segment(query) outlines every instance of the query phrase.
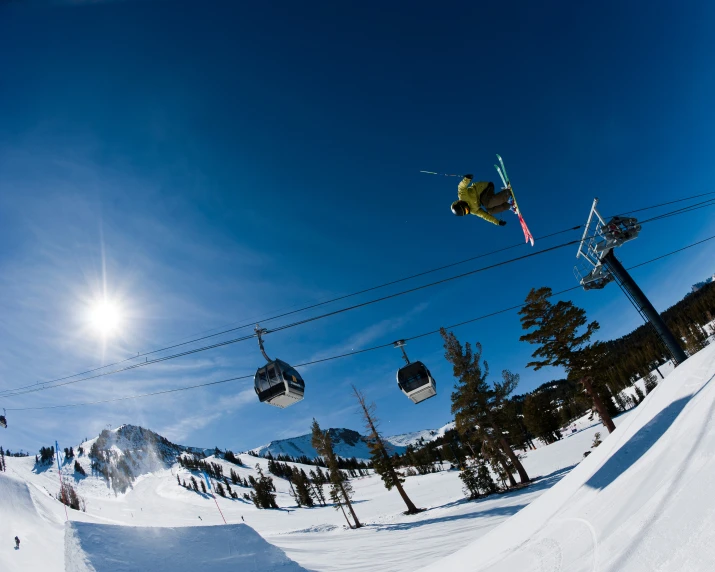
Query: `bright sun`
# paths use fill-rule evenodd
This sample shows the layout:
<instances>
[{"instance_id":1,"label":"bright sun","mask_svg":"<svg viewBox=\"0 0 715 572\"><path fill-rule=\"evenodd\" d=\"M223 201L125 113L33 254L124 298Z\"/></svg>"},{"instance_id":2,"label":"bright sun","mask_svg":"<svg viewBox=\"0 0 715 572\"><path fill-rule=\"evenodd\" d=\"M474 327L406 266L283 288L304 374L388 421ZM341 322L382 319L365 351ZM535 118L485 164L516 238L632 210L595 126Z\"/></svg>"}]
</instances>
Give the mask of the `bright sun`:
<instances>
[{"instance_id":1,"label":"bright sun","mask_svg":"<svg viewBox=\"0 0 715 572\"><path fill-rule=\"evenodd\" d=\"M116 331L120 325L121 319L120 311L117 305L105 300L96 303L90 310L90 320L94 328L102 334L106 336Z\"/></svg>"}]
</instances>

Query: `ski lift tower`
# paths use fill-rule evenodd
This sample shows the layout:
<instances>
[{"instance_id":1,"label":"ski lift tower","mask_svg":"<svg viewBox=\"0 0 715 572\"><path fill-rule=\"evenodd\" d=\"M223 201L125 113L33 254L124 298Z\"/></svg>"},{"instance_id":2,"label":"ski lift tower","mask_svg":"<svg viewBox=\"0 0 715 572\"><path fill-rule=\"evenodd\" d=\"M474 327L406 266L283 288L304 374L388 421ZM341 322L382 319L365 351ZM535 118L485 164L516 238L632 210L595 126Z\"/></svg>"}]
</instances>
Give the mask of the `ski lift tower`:
<instances>
[{"instance_id":1,"label":"ski lift tower","mask_svg":"<svg viewBox=\"0 0 715 572\"><path fill-rule=\"evenodd\" d=\"M641 229L635 218L616 216L606 223L597 210L598 198L595 197L577 253L578 264L574 267L574 274L585 290L604 288L610 281L615 280L642 316L654 329L658 338L664 343L676 366L686 360L687 356L659 314L614 254L613 249L637 237Z\"/></svg>"}]
</instances>

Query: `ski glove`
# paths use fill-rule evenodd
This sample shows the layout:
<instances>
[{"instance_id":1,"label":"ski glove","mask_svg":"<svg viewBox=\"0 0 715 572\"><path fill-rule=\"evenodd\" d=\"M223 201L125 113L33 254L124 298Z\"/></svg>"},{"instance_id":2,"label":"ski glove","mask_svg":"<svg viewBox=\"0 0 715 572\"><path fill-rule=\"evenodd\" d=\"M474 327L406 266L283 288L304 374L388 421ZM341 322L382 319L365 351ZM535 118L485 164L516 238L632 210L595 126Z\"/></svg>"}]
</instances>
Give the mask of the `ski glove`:
<instances>
[{"instance_id":1,"label":"ski glove","mask_svg":"<svg viewBox=\"0 0 715 572\"><path fill-rule=\"evenodd\" d=\"M471 180L473 179L473 175L471 174L467 174L463 176L466 177L464 178Z\"/></svg>"},{"instance_id":2,"label":"ski glove","mask_svg":"<svg viewBox=\"0 0 715 572\"><path fill-rule=\"evenodd\" d=\"M499 226L504 226L508 223L505 220L501 220L498 222Z\"/></svg>"}]
</instances>

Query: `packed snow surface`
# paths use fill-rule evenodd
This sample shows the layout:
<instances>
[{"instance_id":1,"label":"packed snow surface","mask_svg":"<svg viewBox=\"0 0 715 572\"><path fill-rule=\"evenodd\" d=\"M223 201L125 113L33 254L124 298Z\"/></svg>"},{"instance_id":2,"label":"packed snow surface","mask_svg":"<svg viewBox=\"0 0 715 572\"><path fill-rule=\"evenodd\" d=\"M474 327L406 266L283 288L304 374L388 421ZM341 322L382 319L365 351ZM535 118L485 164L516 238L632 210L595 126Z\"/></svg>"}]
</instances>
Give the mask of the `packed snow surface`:
<instances>
[{"instance_id":1,"label":"packed snow surface","mask_svg":"<svg viewBox=\"0 0 715 572\"><path fill-rule=\"evenodd\" d=\"M262 572L267 571L300 572L306 570L289 559L283 551L268 543L245 523L217 527L211 526L170 528L121 526L86 523L69 523L65 530L65 572L175 572L179 570L196 570L205 569L214 572Z\"/></svg>"},{"instance_id":2,"label":"packed snow surface","mask_svg":"<svg viewBox=\"0 0 715 572\"><path fill-rule=\"evenodd\" d=\"M7 458L8 473L0 473L0 570L58 572L65 570L65 559L100 570L159 570L168 557L163 544L188 546L196 538L192 553L170 569L174 572L194 571L200 566L217 570L214 558L230 557L231 538L250 531L234 526L245 523L269 544L283 551L287 558L271 564L261 560L262 570L284 570L296 565L319 572L379 570L385 572L464 570L507 571L706 571L715 570L715 502L708 488L715 478L715 434L712 417L715 412L715 343L672 371L638 407L616 419L617 431L609 436L601 425L581 418L561 441L526 453L523 462L534 483L523 489L474 501L465 500L456 470L406 478L405 491L424 512L409 517L397 491L387 491L378 476L353 479L355 510L364 527L348 530L342 513L330 507L296 508L287 480L275 478L280 510L258 510L242 497L247 488L234 485L240 499L216 498L229 526L225 526L212 497L180 487L176 480L188 480L191 473L175 464L139 476L125 494L116 494L102 478L74 474L71 461L62 465L63 478L72 482L86 501L86 512L68 511L73 530L65 550L65 507L55 500L59 485L56 464L35 467L33 458ZM241 454L242 468L211 456L206 460L222 464L227 475L232 467L243 478L256 474L256 463L266 472L267 460ZM131 551L132 538L148 532L142 527L162 527L151 532L165 538L165 542L147 543L141 551ZM107 568L111 554L123 557L123 567ZM604 443L592 450L595 433L600 432ZM16 552L11 540L17 533L23 542ZM79 461L87 468L89 463L84 455ZM137 453L131 456L139 464L143 461ZM176 540L185 532L186 542Z\"/></svg>"},{"instance_id":3,"label":"packed snow surface","mask_svg":"<svg viewBox=\"0 0 715 572\"><path fill-rule=\"evenodd\" d=\"M715 476L715 346L711 344L683 364L645 399L589 457L549 491L516 515L463 549L423 570L543 571L563 571L584 572L709 571L715 569L715 503L709 488Z\"/></svg>"}]
</instances>

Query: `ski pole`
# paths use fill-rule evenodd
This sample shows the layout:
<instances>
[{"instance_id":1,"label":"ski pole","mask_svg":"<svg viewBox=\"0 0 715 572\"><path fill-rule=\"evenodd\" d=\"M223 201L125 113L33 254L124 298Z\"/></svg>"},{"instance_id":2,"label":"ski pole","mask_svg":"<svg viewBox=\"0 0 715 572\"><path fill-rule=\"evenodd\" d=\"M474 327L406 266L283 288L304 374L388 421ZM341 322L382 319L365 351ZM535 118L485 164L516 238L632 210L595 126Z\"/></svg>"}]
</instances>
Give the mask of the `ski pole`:
<instances>
[{"instance_id":1,"label":"ski pole","mask_svg":"<svg viewBox=\"0 0 715 572\"><path fill-rule=\"evenodd\" d=\"M441 173L423 170L419 170L420 173L436 175L442 176L455 177L463 177L463 175L453 174Z\"/></svg>"}]
</instances>

